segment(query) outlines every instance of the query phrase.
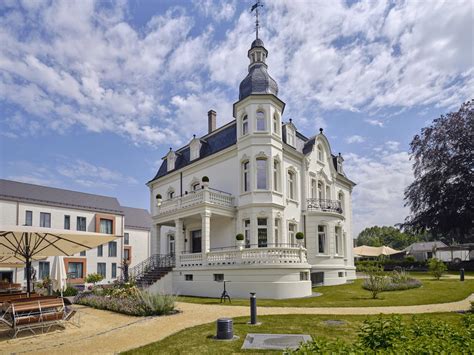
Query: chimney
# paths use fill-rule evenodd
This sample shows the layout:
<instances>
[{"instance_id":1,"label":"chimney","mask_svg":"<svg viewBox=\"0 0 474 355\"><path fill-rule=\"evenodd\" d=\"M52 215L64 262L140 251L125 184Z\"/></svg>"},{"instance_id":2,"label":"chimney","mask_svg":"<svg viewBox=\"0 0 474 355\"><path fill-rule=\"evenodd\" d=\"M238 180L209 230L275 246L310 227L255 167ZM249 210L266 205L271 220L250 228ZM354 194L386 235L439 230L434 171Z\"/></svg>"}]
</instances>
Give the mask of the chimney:
<instances>
[{"instance_id":1,"label":"chimney","mask_svg":"<svg viewBox=\"0 0 474 355\"><path fill-rule=\"evenodd\" d=\"M214 110L210 110L209 112L208 110L208 133L210 133L216 130L216 113Z\"/></svg>"}]
</instances>

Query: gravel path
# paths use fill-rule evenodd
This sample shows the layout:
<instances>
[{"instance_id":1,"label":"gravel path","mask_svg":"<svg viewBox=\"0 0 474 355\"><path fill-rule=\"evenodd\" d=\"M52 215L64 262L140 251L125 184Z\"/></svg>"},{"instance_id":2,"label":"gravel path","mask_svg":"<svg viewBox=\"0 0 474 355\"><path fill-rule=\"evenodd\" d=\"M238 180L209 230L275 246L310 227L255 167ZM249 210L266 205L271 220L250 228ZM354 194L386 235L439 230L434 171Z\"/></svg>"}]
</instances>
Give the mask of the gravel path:
<instances>
[{"instance_id":1,"label":"gravel path","mask_svg":"<svg viewBox=\"0 0 474 355\"><path fill-rule=\"evenodd\" d=\"M227 306L205 305L186 303L178 303L179 314L161 317L137 318L80 306L82 328L77 328L69 324L66 330L58 330L37 336L30 336L26 331L17 339L9 339L9 334L0 328L0 350L1 354L20 353L57 354L74 353L79 352L89 354L111 354L145 345L149 343L158 341L183 329L211 322L222 317L229 317L248 316L249 312L248 307L238 306ZM352 315L402 313L431 313L461 311L470 309L470 301L474 301L474 293L467 299L457 302L429 305L406 306L396 307L355 307L331 308L258 307L258 315L291 314L319 314Z\"/></svg>"}]
</instances>

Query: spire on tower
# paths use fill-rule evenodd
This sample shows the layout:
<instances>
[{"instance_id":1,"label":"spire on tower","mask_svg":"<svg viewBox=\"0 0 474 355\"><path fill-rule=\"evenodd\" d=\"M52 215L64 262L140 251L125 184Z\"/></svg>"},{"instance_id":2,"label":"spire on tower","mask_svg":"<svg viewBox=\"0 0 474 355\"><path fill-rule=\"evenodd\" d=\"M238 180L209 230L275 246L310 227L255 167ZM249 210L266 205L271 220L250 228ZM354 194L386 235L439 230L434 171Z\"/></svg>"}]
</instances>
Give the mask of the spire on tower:
<instances>
[{"instance_id":1,"label":"spire on tower","mask_svg":"<svg viewBox=\"0 0 474 355\"><path fill-rule=\"evenodd\" d=\"M255 21L256 35L256 39L258 39L259 21L259 7L263 7L263 4L260 3L260 0L257 0L255 4L251 7L251 11L252 13L255 9L256 23Z\"/></svg>"}]
</instances>

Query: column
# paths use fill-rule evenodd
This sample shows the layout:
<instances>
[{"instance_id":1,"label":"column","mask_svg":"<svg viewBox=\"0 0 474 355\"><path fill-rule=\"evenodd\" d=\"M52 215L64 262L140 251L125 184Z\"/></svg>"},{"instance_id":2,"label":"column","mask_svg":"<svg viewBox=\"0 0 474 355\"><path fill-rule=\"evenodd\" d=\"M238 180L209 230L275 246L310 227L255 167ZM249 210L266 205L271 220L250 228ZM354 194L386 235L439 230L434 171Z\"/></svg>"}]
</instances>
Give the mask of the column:
<instances>
[{"instance_id":1,"label":"column","mask_svg":"<svg viewBox=\"0 0 474 355\"><path fill-rule=\"evenodd\" d=\"M267 245L270 247L275 247L275 225L274 220L275 222L275 216L272 214L271 213L267 220Z\"/></svg>"},{"instance_id":2,"label":"column","mask_svg":"<svg viewBox=\"0 0 474 355\"><path fill-rule=\"evenodd\" d=\"M161 225L159 224L155 224L153 230L153 234L151 240L150 246L151 250L150 253L151 255L160 254L161 250Z\"/></svg>"},{"instance_id":3,"label":"column","mask_svg":"<svg viewBox=\"0 0 474 355\"><path fill-rule=\"evenodd\" d=\"M176 265L179 266L180 258L180 256L183 250L184 245L183 228L183 220L181 219L176 219L175 222L175 247L176 261Z\"/></svg>"},{"instance_id":4,"label":"column","mask_svg":"<svg viewBox=\"0 0 474 355\"><path fill-rule=\"evenodd\" d=\"M258 246L258 232L257 217L254 215L253 214L250 220L251 221L250 230L250 240L251 248L257 248Z\"/></svg>"},{"instance_id":5,"label":"column","mask_svg":"<svg viewBox=\"0 0 474 355\"><path fill-rule=\"evenodd\" d=\"M201 233L202 233L201 244L202 253L208 253L210 250L210 226L211 212L207 210L205 210L205 211L201 213L202 224Z\"/></svg>"}]
</instances>

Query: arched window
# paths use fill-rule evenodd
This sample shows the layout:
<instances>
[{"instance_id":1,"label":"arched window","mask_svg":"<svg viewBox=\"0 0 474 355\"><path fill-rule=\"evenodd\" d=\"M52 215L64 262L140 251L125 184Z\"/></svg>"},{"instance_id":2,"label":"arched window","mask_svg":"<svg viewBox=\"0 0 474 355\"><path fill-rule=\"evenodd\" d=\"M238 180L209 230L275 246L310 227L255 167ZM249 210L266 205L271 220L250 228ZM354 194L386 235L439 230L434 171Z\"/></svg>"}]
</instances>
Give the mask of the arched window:
<instances>
[{"instance_id":1,"label":"arched window","mask_svg":"<svg viewBox=\"0 0 474 355\"><path fill-rule=\"evenodd\" d=\"M267 159L265 158L257 158L256 162L257 164L257 189L263 189L263 190L267 189Z\"/></svg>"},{"instance_id":2,"label":"arched window","mask_svg":"<svg viewBox=\"0 0 474 355\"><path fill-rule=\"evenodd\" d=\"M341 213L344 213L345 209L344 200L344 194L341 190L338 195L338 200L340 205Z\"/></svg>"},{"instance_id":3,"label":"arched window","mask_svg":"<svg viewBox=\"0 0 474 355\"><path fill-rule=\"evenodd\" d=\"M242 119L242 135L244 135L248 134L248 117L246 114Z\"/></svg>"},{"instance_id":4,"label":"arched window","mask_svg":"<svg viewBox=\"0 0 474 355\"><path fill-rule=\"evenodd\" d=\"M330 198L331 200L331 193L330 186L328 185L326 185L326 191L325 198L329 200Z\"/></svg>"},{"instance_id":5,"label":"arched window","mask_svg":"<svg viewBox=\"0 0 474 355\"><path fill-rule=\"evenodd\" d=\"M318 143L317 150L317 155L318 159L320 162L324 162L324 154L322 146L319 144Z\"/></svg>"},{"instance_id":6,"label":"arched window","mask_svg":"<svg viewBox=\"0 0 474 355\"><path fill-rule=\"evenodd\" d=\"M288 198L294 200L296 199L296 181L295 176L296 174L292 171L288 171Z\"/></svg>"},{"instance_id":7,"label":"arched window","mask_svg":"<svg viewBox=\"0 0 474 355\"><path fill-rule=\"evenodd\" d=\"M316 199L317 197L317 183L315 179L311 179L311 198Z\"/></svg>"},{"instance_id":8,"label":"arched window","mask_svg":"<svg viewBox=\"0 0 474 355\"><path fill-rule=\"evenodd\" d=\"M319 180L317 185L318 191L318 198L320 199L324 199L323 190L323 185Z\"/></svg>"},{"instance_id":9,"label":"arched window","mask_svg":"<svg viewBox=\"0 0 474 355\"><path fill-rule=\"evenodd\" d=\"M242 162L242 191L245 192L249 191L250 189L249 170L249 161L246 161Z\"/></svg>"},{"instance_id":10,"label":"arched window","mask_svg":"<svg viewBox=\"0 0 474 355\"><path fill-rule=\"evenodd\" d=\"M279 134L279 121L278 116L276 113L273 117L273 131L275 134Z\"/></svg>"},{"instance_id":11,"label":"arched window","mask_svg":"<svg viewBox=\"0 0 474 355\"><path fill-rule=\"evenodd\" d=\"M273 187L274 191L280 191L280 165L279 161L275 159L273 165Z\"/></svg>"},{"instance_id":12,"label":"arched window","mask_svg":"<svg viewBox=\"0 0 474 355\"><path fill-rule=\"evenodd\" d=\"M265 131L266 129L265 115L264 112L260 111L257 111L256 117L257 127L257 131Z\"/></svg>"}]
</instances>

